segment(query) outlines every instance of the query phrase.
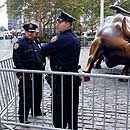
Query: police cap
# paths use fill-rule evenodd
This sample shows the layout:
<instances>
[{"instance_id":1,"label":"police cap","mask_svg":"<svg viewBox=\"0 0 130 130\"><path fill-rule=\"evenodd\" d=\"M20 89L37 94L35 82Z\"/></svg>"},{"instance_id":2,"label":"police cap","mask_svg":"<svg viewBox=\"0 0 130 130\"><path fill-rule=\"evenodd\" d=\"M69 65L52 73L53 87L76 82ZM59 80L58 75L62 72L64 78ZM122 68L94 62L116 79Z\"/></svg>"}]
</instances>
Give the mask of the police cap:
<instances>
[{"instance_id":1,"label":"police cap","mask_svg":"<svg viewBox=\"0 0 130 130\"><path fill-rule=\"evenodd\" d=\"M23 29L24 27L25 31L30 32L35 32L37 30L35 29L39 27L35 24L31 23L23 25Z\"/></svg>"},{"instance_id":2,"label":"police cap","mask_svg":"<svg viewBox=\"0 0 130 130\"><path fill-rule=\"evenodd\" d=\"M74 17L67 13L62 11L57 19L57 21L64 21L71 22L71 23L76 20Z\"/></svg>"}]
</instances>

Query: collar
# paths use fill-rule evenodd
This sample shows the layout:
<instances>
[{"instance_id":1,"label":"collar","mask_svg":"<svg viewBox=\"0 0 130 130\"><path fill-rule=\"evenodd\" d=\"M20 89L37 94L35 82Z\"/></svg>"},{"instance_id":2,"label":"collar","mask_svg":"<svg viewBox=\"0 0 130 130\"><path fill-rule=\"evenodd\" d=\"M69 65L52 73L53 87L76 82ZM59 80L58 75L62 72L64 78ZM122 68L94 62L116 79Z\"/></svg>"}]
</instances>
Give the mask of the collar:
<instances>
[{"instance_id":1,"label":"collar","mask_svg":"<svg viewBox=\"0 0 130 130\"><path fill-rule=\"evenodd\" d=\"M63 34L67 32L72 32L72 29L68 29L63 32L60 32L60 34Z\"/></svg>"}]
</instances>

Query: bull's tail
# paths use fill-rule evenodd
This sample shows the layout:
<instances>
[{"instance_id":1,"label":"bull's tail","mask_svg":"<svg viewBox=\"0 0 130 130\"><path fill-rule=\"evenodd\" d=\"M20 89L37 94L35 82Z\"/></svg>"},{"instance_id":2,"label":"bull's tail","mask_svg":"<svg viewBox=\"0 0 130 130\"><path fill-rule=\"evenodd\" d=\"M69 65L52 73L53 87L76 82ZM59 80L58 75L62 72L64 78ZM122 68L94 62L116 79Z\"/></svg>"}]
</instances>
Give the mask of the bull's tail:
<instances>
[{"instance_id":1,"label":"bull's tail","mask_svg":"<svg viewBox=\"0 0 130 130\"><path fill-rule=\"evenodd\" d=\"M117 13L124 13L130 15L130 12L118 6L114 5L110 5L110 7L109 8L117 11Z\"/></svg>"}]
</instances>

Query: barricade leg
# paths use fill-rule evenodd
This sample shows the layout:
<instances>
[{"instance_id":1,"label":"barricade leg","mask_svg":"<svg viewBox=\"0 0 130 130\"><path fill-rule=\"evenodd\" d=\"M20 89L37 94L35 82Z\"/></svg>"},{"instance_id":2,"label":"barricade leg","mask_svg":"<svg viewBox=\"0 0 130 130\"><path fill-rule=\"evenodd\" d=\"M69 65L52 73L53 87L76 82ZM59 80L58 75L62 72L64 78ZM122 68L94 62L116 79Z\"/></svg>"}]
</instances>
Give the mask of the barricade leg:
<instances>
[{"instance_id":1,"label":"barricade leg","mask_svg":"<svg viewBox=\"0 0 130 130\"><path fill-rule=\"evenodd\" d=\"M1 116L0 119L0 130L3 130L1 120Z\"/></svg>"}]
</instances>

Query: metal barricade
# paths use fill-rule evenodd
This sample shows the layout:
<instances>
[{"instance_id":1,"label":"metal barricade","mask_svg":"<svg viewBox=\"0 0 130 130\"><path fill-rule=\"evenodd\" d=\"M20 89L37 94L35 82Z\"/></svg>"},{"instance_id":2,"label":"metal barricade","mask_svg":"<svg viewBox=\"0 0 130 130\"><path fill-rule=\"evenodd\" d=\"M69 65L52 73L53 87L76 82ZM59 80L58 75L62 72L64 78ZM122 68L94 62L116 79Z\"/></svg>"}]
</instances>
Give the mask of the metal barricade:
<instances>
[{"instance_id":1,"label":"metal barricade","mask_svg":"<svg viewBox=\"0 0 130 130\"><path fill-rule=\"evenodd\" d=\"M34 129L57 130L61 130L61 128L54 128L53 124L53 120L52 111L53 104L51 104L53 92L53 83L51 89L45 79L45 74L50 74L52 79L55 74L63 76L67 75L74 76L79 76L83 79L79 90L79 94L78 117L78 130L130 130L130 76L111 75L105 74L86 74L82 73L62 72L41 71L33 70L20 70L14 69L13 70L11 66L10 69L4 68L0 68L0 94L1 92L0 98L1 102L0 103L0 115L1 113L0 122L0 127L4 129L11 129L9 130L17 129L17 127L22 127L22 130L27 128L31 130ZM29 119L30 123L28 124L23 123L19 123L18 118L18 102L19 100L17 87L18 83L16 76L15 77L16 72L28 73L32 73L32 83L33 81L33 75L36 73L41 74L44 81L42 85L42 97L41 110L47 114L39 117L36 117L29 115ZM87 82L84 82L84 76L89 76L91 80ZM120 82L119 79L126 79L128 82ZM34 92L30 90L30 92ZM33 91L33 86L32 89Z\"/></svg>"},{"instance_id":2,"label":"metal barricade","mask_svg":"<svg viewBox=\"0 0 130 130\"><path fill-rule=\"evenodd\" d=\"M7 107L8 108L10 104L14 102L15 92L14 93L15 88L16 84L15 86L16 77L14 73L12 72L7 72L1 71L0 74L0 113L1 117L0 118L1 119L2 115L2 113L3 115L6 109L7 111ZM12 57L10 58L8 58L0 61L0 66L1 70L3 68L13 69L14 64L13 63ZM2 129L1 125L0 126L1 130ZM1 121L1 120L0 120L0 125L1 123Z\"/></svg>"}]
</instances>

